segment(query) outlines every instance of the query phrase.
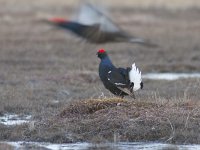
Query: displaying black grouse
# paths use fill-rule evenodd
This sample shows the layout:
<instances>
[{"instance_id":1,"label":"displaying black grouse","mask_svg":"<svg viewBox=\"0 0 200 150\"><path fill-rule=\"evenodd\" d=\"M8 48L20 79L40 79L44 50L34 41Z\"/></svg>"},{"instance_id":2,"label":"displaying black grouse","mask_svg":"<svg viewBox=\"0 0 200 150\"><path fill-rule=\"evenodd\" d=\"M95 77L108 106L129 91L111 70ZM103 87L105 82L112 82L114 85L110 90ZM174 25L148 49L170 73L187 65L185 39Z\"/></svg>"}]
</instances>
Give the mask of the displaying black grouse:
<instances>
[{"instance_id":1,"label":"displaying black grouse","mask_svg":"<svg viewBox=\"0 0 200 150\"><path fill-rule=\"evenodd\" d=\"M155 46L157 45L151 43L146 40L132 36L120 29L105 13L105 9L100 9L100 7L95 7L95 6L88 3L86 3L80 7L80 9L79 13L74 21L67 20L62 18L49 18L45 19L47 22L55 25L64 29L70 30L70 31L88 41L92 43L97 43L116 42L125 42L136 43L148 46Z\"/></svg>"},{"instance_id":2,"label":"displaying black grouse","mask_svg":"<svg viewBox=\"0 0 200 150\"><path fill-rule=\"evenodd\" d=\"M125 69L123 68L116 68L112 63L105 50L104 49L100 49L97 53L97 55L101 60L100 64L99 65L99 75L101 80L106 88L112 93L123 98L125 95L129 95L134 98L135 98L134 91L136 91L143 88L143 84L141 76L141 72L139 70L135 65L135 63L131 65L133 66L130 69L129 67Z\"/></svg>"}]
</instances>

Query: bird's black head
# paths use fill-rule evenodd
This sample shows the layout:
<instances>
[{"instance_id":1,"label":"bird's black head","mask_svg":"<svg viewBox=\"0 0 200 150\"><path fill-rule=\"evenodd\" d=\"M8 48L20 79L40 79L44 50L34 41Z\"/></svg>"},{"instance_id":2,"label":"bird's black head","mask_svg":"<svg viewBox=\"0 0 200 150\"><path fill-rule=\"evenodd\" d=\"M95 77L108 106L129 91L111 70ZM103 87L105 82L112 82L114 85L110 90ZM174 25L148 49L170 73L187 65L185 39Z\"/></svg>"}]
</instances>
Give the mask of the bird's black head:
<instances>
[{"instance_id":1,"label":"bird's black head","mask_svg":"<svg viewBox=\"0 0 200 150\"><path fill-rule=\"evenodd\" d=\"M101 59L105 58L107 55L106 51L103 49L99 49L97 53L97 56Z\"/></svg>"},{"instance_id":2,"label":"bird's black head","mask_svg":"<svg viewBox=\"0 0 200 150\"><path fill-rule=\"evenodd\" d=\"M48 22L53 23L56 25L60 25L68 23L68 22L70 22L65 19L58 17L54 17L56 18L51 18L47 19Z\"/></svg>"},{"instance_id":3,"label":"bird's black head","mask_svg":"<svg viewBox=\"0 0 200 150\"><path fill-rule=\"evenodd\" d=\"M57 27L59 27L63 29L67 29L78 35L82 37L84 37L84 35L85 34L82 34L86 32L82 32L86 26L87 25L83 25L77 22L72 21L68 20L67 20L63 18L55 17L57 18L51 18L47 20L47 22L56 26Z\"/></svg>"}]
</instances>

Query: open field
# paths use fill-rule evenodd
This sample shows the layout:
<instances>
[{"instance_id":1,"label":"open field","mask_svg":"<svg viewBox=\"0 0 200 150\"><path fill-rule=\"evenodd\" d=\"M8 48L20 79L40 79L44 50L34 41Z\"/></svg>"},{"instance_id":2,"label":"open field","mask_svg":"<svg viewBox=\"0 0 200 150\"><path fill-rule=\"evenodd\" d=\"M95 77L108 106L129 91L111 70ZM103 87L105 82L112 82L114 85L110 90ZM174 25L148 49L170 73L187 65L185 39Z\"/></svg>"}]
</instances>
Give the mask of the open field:
<instances>
[{"instance_id":1,"label":"open field","mask_svg":"<svg viewBox=\"0 0 200 150\"><path fill-rule=\"evenodd\" d=\"M122 1L118 0L114 1L112 0L108 0L103 3L104 4L110 7L118 7L118 8L122 6L124 7L145 8L151 7L156 8L161 8L178 9L197 8L200 6L200 2L196 0L187 0L181 1L183 0L133 0L135 1L131 0ZM5 5L9 7L12 9L14 9L9 6L16 5L28 6L29 10L34 8L31 6L39 6L37 7L42 8L46 7L47 10L49 8L46 6L59 6L63 5L68 6L74 6L81 2L82 1L76 0L67 0L69 1L61 0L56 1L54 0L39 0L28 2L25 0L14 0L7 2L3 0L1 0L1 2L0 3ZM93 3L101 3L101 2L90 0L86 0Z\"/></svg>"},{"instance_id":2,"label":"open field","mask_svg":"<svg viewBox=\"0 0 200 150\"><path fill-rule=\"evenodd\" d=\"M199 131L200 113L200 97L199 93L200 89L200 79L188 79L173 81L162 81L144 80L144 89L136 93L137 100L133 100L128 97L123 100L115 99L103 86L98 76L98 67L99 61L96 55L96 51L100 48L105 48L108 52L115 65L120 66L130 66L134 61L141 69L143 73L154 72L200 72L199 68L200 64L200 8L199 10L200 2L196 1L185 1L180 6L180 0L175 0L173 6L171 1L165 1L157 0L156 7L154 7L154 1L133 1L134 9L130 7L131 0L128 0L123 6L119 3L111 4L111 0L107 2L112 11L113 20L119 24L123 29L137 36L149 39L153 42L157 43L160 47L154 49L126 43L113 43L96 45L84 42L80 39L68 32L64 32L40 21L39 16L43 14L66 16L72 16L74 7L78 2L62 0L58 1L48 0L33 1L21 0L15 0L11 1L1 0L0 3L0 114L8 113L25 114L32 115L32 119L36 123L12 127L8 127L4 125L0 125L0 140L23 140L57 142L94 141L94 142L107 141L113 141L114 136L118 141L146 141L148 140L178 143L200 143ZM103 102L101 109L96 107L102 98L105 98L105 108ZM94 104L90 100L87 106L83 105L89 99L94 99ZM95 110L91 112L87 111L89 107ZM72 108L77 110L74 114ZM86 108L83 110L79 108Z\"/></svg>"}]
</instances>

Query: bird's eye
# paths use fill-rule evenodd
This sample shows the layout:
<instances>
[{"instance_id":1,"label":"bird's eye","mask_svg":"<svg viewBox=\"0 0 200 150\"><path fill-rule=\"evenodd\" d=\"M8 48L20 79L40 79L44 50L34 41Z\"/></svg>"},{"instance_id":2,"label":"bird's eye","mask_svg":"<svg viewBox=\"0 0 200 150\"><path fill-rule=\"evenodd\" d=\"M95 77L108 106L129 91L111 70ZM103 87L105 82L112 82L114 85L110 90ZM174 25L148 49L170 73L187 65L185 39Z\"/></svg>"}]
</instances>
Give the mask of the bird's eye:
<instances>
[{"instance_id":1,"label":"bird's eye","mask_svg":"<svg viewBox=\"0 0 200 150\"><path fill-rule=\"evenodd\" d=\"M141 82L140 85L141 89L143 89L143 82Z\"/></svg>"}]
</instances>

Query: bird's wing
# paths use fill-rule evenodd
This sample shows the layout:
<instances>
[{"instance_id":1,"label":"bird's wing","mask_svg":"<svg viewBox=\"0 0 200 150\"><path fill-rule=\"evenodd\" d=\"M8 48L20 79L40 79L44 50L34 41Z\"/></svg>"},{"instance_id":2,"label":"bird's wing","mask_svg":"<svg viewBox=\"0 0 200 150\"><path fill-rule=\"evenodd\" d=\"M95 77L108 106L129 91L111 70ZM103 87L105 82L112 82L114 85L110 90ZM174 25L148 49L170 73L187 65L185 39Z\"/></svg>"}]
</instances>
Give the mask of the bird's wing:
<instances>
[{"instance_id":1,"label":"bird's wing","mask_svg":"<svg viewBox=\"0 0 200 150\"><path fill-rule=\"evenodd\" d=\"M118 69L117 68L113 69L109 71L108 72L107 79L108 77L108 82L109 82L115 85L117 88L131 96L135 98L134 93L130 91L129 87L129 83L127 81L125 77L122 73L122 72L126 70L123 70L122 68Z\"/></svg>"},{"instance_id":2,"label":"bird's wing","mask_svg":"<svg viewBox=\"0 0 200 150\"><path fill-rule=\"evenodd\" d=\"M123 88L119 87L117 88L126 93L135 99L135 95L134 92L129 92L131 91L127 88Z\"/></svg>"},{"instance_id":3,"label":"bird's wing","mask_svg":"<svg viewBox=\"0 0 200 150\"><path fill-rule=\"evenodd\" d=\"M116 39L118 36L120 42L121 41L127 41L131 43L135 43L150 47L158 47L158 45L147 40L142 38L132 36L125 32L115 23L110 19L108 10L104 9L106 8L100 5L93 5L89 3L85 3L83 4L82 4L79 10L79 12L77 16L77 22L78 22L85 25L99 25L99 28L98 37L103 37L105 33L116 33Z\"/></svg>"},{"instance_id":4,"label":"bird's wing","mask_svg":"<svg viewBox=\"0 0 200 150\"><path fill-rule=\"evenodd\" d=\"M101 30L107 32L116 32L120 31L120 29L108 16L108 11L104 8L100 6L98 6L98 7L89 3L85 3L83 4L82 4L76 18L76 21L82 24L87 25L92 25L97 24L99 25Z\"/></svg>"},{"instance_id":5,"label":"bird's wing","mask_svg":"<svg viewBox=\"0 0 200 150\"><path fill-rule=\"evenodd\" d=\"M76 18L75 18L77 22L78 22L85 25L90 25L99 24L99 18L102 16L96 11L95 11L93 7L90 7L92 6L88 3L84 3L83 5L82 3L76 15Z\"/></svg>"},{"instance_id":6,"label":"bird's wing","mask_svg":"<svg viewBox=\"0 0 200 150\"><path fill-rule=\"evenodd\" d=\"M132 69L128 67L129 68L124 69L126 68L116 68L119 70L120 74L122 74L125 79L127 83L130 83L129 78L129 71Z\"/></svg>"},{"instance_id":7,"label":"bird's wing","mask_svg":"<svg viewBox=\"0 0 200 150\"><path fill-rule=\"evenodd\" d=\"M109 71L108 72L107 77L109 82L110 82L116 86L116 87L120 87L124 88L127 87L127 83L124 77L120 72L119 70L115 68L116 69L113 69Z\"/></svg>"},{"instance_id":8,"label":"bird's wing","mask_svg":"<svg viewBox=\"0 0 200 150\"><path fill-rule=\"evenodd\" d=\"M96 43L100 43L105 41L106 39L106 34L105 32L101 32L100 30L100 26L98 24L94 24L96 25L89 26L83 30L82 29L82 34L88 41Z\"/></svg>"}]
</instances>

